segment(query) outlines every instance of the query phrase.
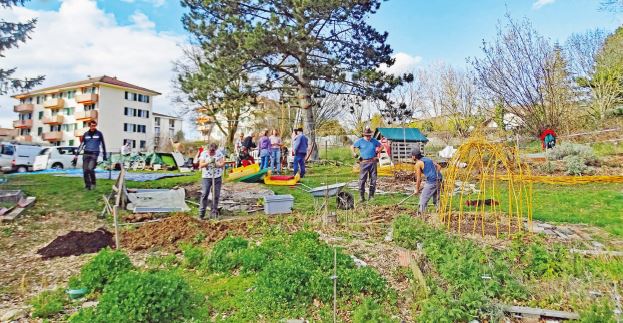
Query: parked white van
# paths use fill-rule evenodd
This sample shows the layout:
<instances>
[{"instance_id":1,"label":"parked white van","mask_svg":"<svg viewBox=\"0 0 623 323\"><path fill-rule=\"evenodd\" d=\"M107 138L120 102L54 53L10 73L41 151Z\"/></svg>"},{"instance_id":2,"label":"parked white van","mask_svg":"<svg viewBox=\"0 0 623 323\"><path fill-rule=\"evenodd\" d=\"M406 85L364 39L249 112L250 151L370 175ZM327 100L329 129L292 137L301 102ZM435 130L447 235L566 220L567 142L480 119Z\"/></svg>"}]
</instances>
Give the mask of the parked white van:
<instances>
[{"instance_id":1,"label":"parked white van","mask_svg":"<svg viewBox=\"0 0 623 323\"><path fill-rule=\"evenodd\" d=\"M0 143L0 169L4 172L25 172L32 171L32 167L34 162L35 157L39 154L43 147L36 145L21 144L6 142Z\"/></svg>"},{"instance_id":2,"label":"parked white van","mask_svg":"<svg viewBox=\"0 0 623 323\"><path fill-rule=\"evenodd\" d=\"M76 151L79 147L67 146L57 146L53 147L47 147L42 150L39 155L48 155L47 169L63 169L78 168L82 168L82 158L77 158L77 165L74 167L71 163L74 157Z\"/></svg>"}]
</instances>

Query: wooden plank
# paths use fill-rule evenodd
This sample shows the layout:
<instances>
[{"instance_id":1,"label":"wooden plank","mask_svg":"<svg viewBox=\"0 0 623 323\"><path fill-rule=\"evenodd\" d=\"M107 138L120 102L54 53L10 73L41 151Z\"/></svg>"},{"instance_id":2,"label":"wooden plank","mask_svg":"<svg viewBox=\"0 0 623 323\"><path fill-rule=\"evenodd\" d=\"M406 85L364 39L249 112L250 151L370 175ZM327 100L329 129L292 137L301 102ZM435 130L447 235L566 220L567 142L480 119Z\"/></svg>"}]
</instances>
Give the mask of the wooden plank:
<instances>
[{"instance_id":1,"label":"wooden plank","mask_svg":"<svg viewBox=\"0 0 623 323\"><path fill-rule=\"evenodd\" d=\"M26 208L16 207L9 213L0 217L0 221L12 221L19 217L21 214L25 209Z\"/></svg>"},{"instance_id":2,"label":"wooden plank","mask_svg":"<svg viewBox=\"0 0 623 323\"><path fill-rule=\"evenodd\" d=\"M550 310L538 308L525 307L517 306L506 305L502 305L502 309L504 312L515 313L526 315L534 315L539 316L556 318L572 320L576 320L580 319L579 314L572 312L558 311L554 310Z\"/></svg>"},{"instance_id":3,"label":"wooden plank","mask_svg":"<svg viewBox=\"0 0 623 323\"><path fill-rule=\"evenodd\" d=\"M36 197L28 197L26 198L22 198L17 204L18 206L22 208L26 208L31 205L36 201Z\"/></svg>"}]
</instances>

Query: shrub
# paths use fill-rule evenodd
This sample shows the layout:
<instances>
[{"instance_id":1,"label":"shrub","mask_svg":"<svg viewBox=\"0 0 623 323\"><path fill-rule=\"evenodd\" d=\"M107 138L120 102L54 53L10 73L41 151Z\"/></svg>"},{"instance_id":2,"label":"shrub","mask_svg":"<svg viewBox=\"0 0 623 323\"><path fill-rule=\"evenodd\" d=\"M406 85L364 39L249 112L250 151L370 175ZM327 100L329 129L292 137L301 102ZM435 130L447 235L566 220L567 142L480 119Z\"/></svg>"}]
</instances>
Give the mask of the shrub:
<instances>
[{"instance_id":1,"label":"shrub","mask_svg":"<svg viewBox=\"0 0 623 323\"><path fill-rule=\"evenodd\" d=\"M63 311L64 305L68 303L67 297L62 289L52 290L44 291L40 293L32 299L29 303L33 308L32 316L40 318L48 318Z\"/></svg>"},{"instance_id":2,"label":"shrub","mask_svg":"<svg viewBox=\"0 0 623 323\"><path fill-rule=\"evenodd\" d=\"M571 175L580 175L585 174L588 170L585 159L579 156L575 155L570 155L563 158L566 168L566 174Z\"/></svg>"},{"instance_id":3,"label":"shrub","mask_svg":"<svg viewBox=\"0 0 623 323\"><path fill-rule=\"evenodd\" d=\"M591 165L596 164L598 160L593 150L590 146L579 144L568 143L564 143L557 146L552 149L547 151L547 155L549 159L558 160L562 160L568 156L577 156L583 158L587 164Z\"/></svg>"},{"instance_id":4,"label":"shrub","mask_svg":"<svg viewBox=\"0 0 623 323\"><path fill-rule=\"evenodd\" d=\"M80 278L81 283L91 292L94 291L100 291L108 284L120 275L133 269L134 268L128 256L123 251L114 251L108 248L102 250L90 261L81 269Z\"/></svg>"},{"instance_id":5,"label":"shrub","mask_svg":"<svg viewBox=\"0 0 623 323\"><path fill-rule=\"evenodd\" d=\"M130 271L119 277L104 289L101 299L95 311L95 321L100 322L172 322L188 318L197 298L192 294L188 285L180 276L167 272L138 272Z\"/></svg>"},{"instance_id":6,"label":"shrub","mask_svg":"<svg viewBox=\"0 0 623 323\"><path fill-rule=\"evenodd\" d=\"M344 271L343 279L350 292L355 295L363 293L370 295L383 295L386 291L387 284L384 278L380 274L369 267L366 267L358 269L348 269Z\"/></svg>"},{"instance_id":7,"label":"shrub","mask_svg":"<svg viewBox=\"0 0 623 323\"><path fill-rule=\"evenodd\" d=\"M183 245L181 247L183 253L184 259L183 266L187 268L197 268L202 262L205 257L204 251L201 247L197 247L189 244Z\"/></svg>"},{"instance_id":8,"label":"shrub","mask_svg":"<svg viewBox=\"0 0 623 323\"><path fill-rule=\"evenodd\" d=\"M539 166L541 172L547 174L553 174L556 170L555 164L550 161L547 161L547 162Z\"/></svg>"},{"instance_id":9,"label":"shrub","mask_svg":"<svg viewBox=\"0 0 623 323\"><path fill-rule=\"evenodd\" d=\"M277 260L268 265L258 276L256 284L258 295L274 305L285 302L292 302L299 301L306 302L310 301L311 291L309 288L309 281L312 274L313 263L311 263L302 258L286 258L288 259Z\"/></svg>"},{"instance_id":10,"label":"shrub","mask_svg":"<svg viewBox=\"0 0 623 323\"><path fill-rule=\"evenodd\" d=\"M239 237L228 237L216 243L212 250L210 255L207 259L207 269L216 272L227 272L239 266L240 264L240 253L248 247L248 241Z\"/></svg>"},{"instance_id":11,"label":"shrub","mask_svg":"<svg viewBox=\"0 0 623 323\"><path fill-rule=\"evenodd\" d=\"M367 298L353 311L352 322L355 323L377 323L394 322L398 322L398 320L392 319L386 314L381 306L372 299Z\"/></svg>"}]
</instances>

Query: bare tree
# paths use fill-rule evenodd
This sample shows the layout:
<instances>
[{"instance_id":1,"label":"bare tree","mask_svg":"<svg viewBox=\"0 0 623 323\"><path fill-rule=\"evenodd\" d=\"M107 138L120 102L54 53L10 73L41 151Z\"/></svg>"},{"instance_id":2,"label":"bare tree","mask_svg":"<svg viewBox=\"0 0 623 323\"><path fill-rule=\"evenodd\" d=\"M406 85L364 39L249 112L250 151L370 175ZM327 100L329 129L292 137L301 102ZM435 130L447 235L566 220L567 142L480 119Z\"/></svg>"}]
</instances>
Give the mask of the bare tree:
<instances>
[{"instance_id":1,"label":"bare tree","mask_svg":"<svg viewBox=\"0 0 623 323\"><path fill-rule=\"evenodd\" d=\"M487 93L491 102L500 99L508 110L522 119L524 128L532 134L538 134L545 128L552 128L560 130L569 124L565 122L571 118L570 109L573 103L572 81L567 70L567 65L559 47L553 45L536 31L527 19L518 22L508 17L507 22L503 29L499 25L496 38L492 43L483 42L482 50L485 55L481 58L474 58L470 60L475 71L479 87Z\"/></svg>"},{"instance_id":2,"label":"bare tree","mask_svg":"<svg viewBox=\"0 0 623 323\"><path fill-rule=\"evenodd\" d=\"M572 34L568 39L565 46L566 54L571 73L576 77L587 77L594 74L597 58L602 48L607 35L605 31L601 29L593 29L580 34L576 33Z\"/></svg>"}]
</instances>

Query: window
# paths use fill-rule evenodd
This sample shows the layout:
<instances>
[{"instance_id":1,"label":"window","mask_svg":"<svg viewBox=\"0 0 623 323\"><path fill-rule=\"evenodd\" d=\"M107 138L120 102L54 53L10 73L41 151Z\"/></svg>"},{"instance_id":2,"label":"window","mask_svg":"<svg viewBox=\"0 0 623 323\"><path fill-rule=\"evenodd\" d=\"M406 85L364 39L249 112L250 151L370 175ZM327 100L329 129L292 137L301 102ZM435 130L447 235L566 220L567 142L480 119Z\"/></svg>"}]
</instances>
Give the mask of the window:
<instances>
[{"instance_id":1,"label":"window","mask_svg":"<svg viewBox=\"0 0 623 323\"><path fill-rule=\"evenodd\" d=\"M28 100L29 103L33 103L33 97L29 97Z\"/></svg>"},{"instance_id":2,"label":"window","mask_svg":"<svg viewBox=\"0 0 623 323\"><path fill-rule=\"evenodd\" d=\"M133 116L136 117L138 116L138 109L133 109Z\"/></svg>"},{"instance_id":3,"label":"window","mask_svg":"<svg viewBox=\"0 0 623 323\"><path fill-rule=\"evenodd\" d=\"M128 124L126 123L124 123L124 132L127 132L128 130Z\"/></svg>"},{"instance_id":4,"label":"window","mask_svg":"<svg viewBox=\"0 0 623 323\"><path fill-rule=\"evenodd\" d=\"M128 100L129 98L129 92L127 91L125 91L125 99Z\"/></svg>"},{"instance_id":5,"label":"window","mask_svg":"<svg viewBox=\"0 0 623 323\"><path fill-rule=\"evenodd\" d=\"M76 142L72 139L73 140L69 140L68 143L69 146L74 146L74 142Z\"/></svg>"},{"instance_id":6,"label":"window","mask_svg":"<svg viewBox=\"0 0 623 323\"><path fill-rule=\"evenodd\" d=\"M140 149L145 149L146 145L146 141L142 140L140 142Z\"/></svg>"},{"instance_id":7,"label":"window","mask_svg":"<svg viewBox=\"0 0 623 323\"><path fill-rule=\"evenodd\" d=\"M51 112L51 116L55 116L58 115L59 110L52 110Z\"/></svg>"},{"instance_id":8,"label":"window","mask_svg":"<svg viewBox=\"0 0 623 323\"><path fill-rule=\"evenodd\" d=\"M44 115L44 111L39 111L38 114L38 120L41 120L42 119Z\"/></svg>"},{"instance_id":9,"label":"window","mask_svg":"<svg viewBox=\"0 0 623 323\"><path fill-rule=\"evenodd\" d=\"M64 110L64 114L67 116L74 114L74 112L75 108L71 107L69 108L65 108Z\"/></svg>"},{"instance_id":10,"label":"window","mask_svg":"<svg viewBox=\"0 0 623 323\"><path fill-rule=\"evenodd\" d=\"M21 98L23 99L20 99L20 104L24 104L25 103L25 99Z\"/></svg>"},{"instance_id":11,"label":"window","mask_svg":"<svg viewBox=\"0 0 623 323\"><path fill-rule=\"evenodd\" d=\"M74 98L76 90L75 92L75 90L71 90L67 92L67 98L70 99Z\"/></svg>"},{"instance_id":12,"label":"window","mask_svg":"<svg viewBox=\"0 0 623 323\"><path fill-rule=\"evenodd\" d=\"M64 98L64 92L60 92L59 94L59 98Z\"/></svg>"},{"instance_id":13,"label":"window","mask_svg":"<svg viewBox=\"0 0 623 323\"><path fill-rule=\"evenodd\" d=\"M137 94L136 93L132 93L133 97L133 101L137 101Z\"/></svg>"},{"instance_id":14,"label":"window","mask_svg":"<svg viewBox=\"0 0 623 323\"><path fill-rule=\"evenodd\" d=\"M124 107L124 115L127 116L128 116L129 110L129 108L128 107Z\"/></svg>"},{"instance_id":15,"label":"window","mask_svg":"<svg viewBox=\"0 0 623 323\"><path fill-rule=\"evenodd\" d=\"M155 127L155 135L158 136L160 135L160 127Z\"/></svg>"},{"instance_id":16,"label":"window","mask_svg":"<svg viewBox=\"0 0 623 323\"><path fill-rule=\"evenodd\" d=\"M52 99L58 98L57 97L57 93L53 93L52 95Z\"/></svg>"},{"instance_id":17,"label":"window","mask_svg":"<svg viewBox=\"0 0 623 323\"><path fill-rule=\"evenodd\" d=\"M146 100L146 101L144 102L149 103L150 97L149 96L145 96Z\"/></svg>"},{"instance_id":18,"label":"window","mask_svg":"<svg viewBox=\"0 0 623 323\"><path fill-rule=\"evenodd\" d=\"M160 126L160 119L159 117L155 117L155 124L156 126Z\"/></svg>"},{"instance_id":19,"label":"window","mask_svg":"<svg viewBox=\"0 0 623 323\"><path fill-rule=\"evenodd\" d=\"M40 136L41 136L43 132L43 128L42 127L38 127L37 130L37 135Z\"/></svg>"},{"instance_id":20,"label":"window","mask_svg":"<svg viewBox=\"0 0 623 323\"><path fill-rule=\"evenodd\" d=\"M19 135L24 136L30 135L31 132L30 129L20 129Z\"/></svg>"},{"instance_id":21,"label":"window","mask_svg":"<svg viewBox=\"0 0 623 323\"><path fill-rule=\"evenodd\" d=\"M42 102L41 97L42 96L37 96L36 99L36 104L41 104L41 100Z\"/></svg>"},{"instance_id":22,"label":"window","mask_svg":"<svg viewBox=\"0 0 623 323\"><path fill-rule=\"evenodd\" d=\"M138 100L139 102L143 102L143 95L142 94L138 94Z\"/></svg>"},{"instance_id":23,"label":"window","mask_svg":"<svg viewBox=\"0 0 623 323\"><path fill-rule=\"evenodd\" d=\"M87 128L88 126L88 121L83 121L82 126L82 128Z\"/></svg>"},{"instance_id":24,"label":"window","mask_svg":"<svg viewBox=\"0 0 623 323\"><path fill-rule=\"evenodd\" d=\"M2 145L1 155L13 155L15 150L13 145Z\"/></svg>"},{"instance_id":25,"label":"window","mask_svg":"<svg viewBox=\"0 0 623 323\"><path fill-rule=\"evenodd\" d=\"M62 126L62 130L65 131L71 131L76 130L76 126L78 125L75 124L63 124Z\"/></svg>"},{"instance_id":26,"label":"window","mask_svg":"<svg viewBox=\"0 0 623 323\"><path fill-rule=\"evenodd\" d=\"M146 114L145 118L149 118L149 111L145 111L146 113Z\"/></svg>"},{"instance_id":27,"label":"window","mask_svg":"<svg viewBox=\"0 0 623 323\"><path fill-rule=\"evenodd\" d=\"M86 111L95 110L95 104L86 104L88 105L84 105L84 110Z\"/></svg>"},{"instance_id":28,"label":"window","mask_svg":"<svg viewBox=\"0 0 623 323\"><path fill-rule=\"evenodd\" d=\"M50 131L52 132L61 131L61 125L51 125L50 127Z\"/></svg>"},{"instance_id":29,"label":"window","mask_svg":"<svg viewBox=\"0 0 623 323\"><path fill-rule=\"evenodd\" d=\"M175 121L174 119L170 119L169 122L169 126L170 128L174 128L175 126Z\"/></svg>"}]
</instances>

